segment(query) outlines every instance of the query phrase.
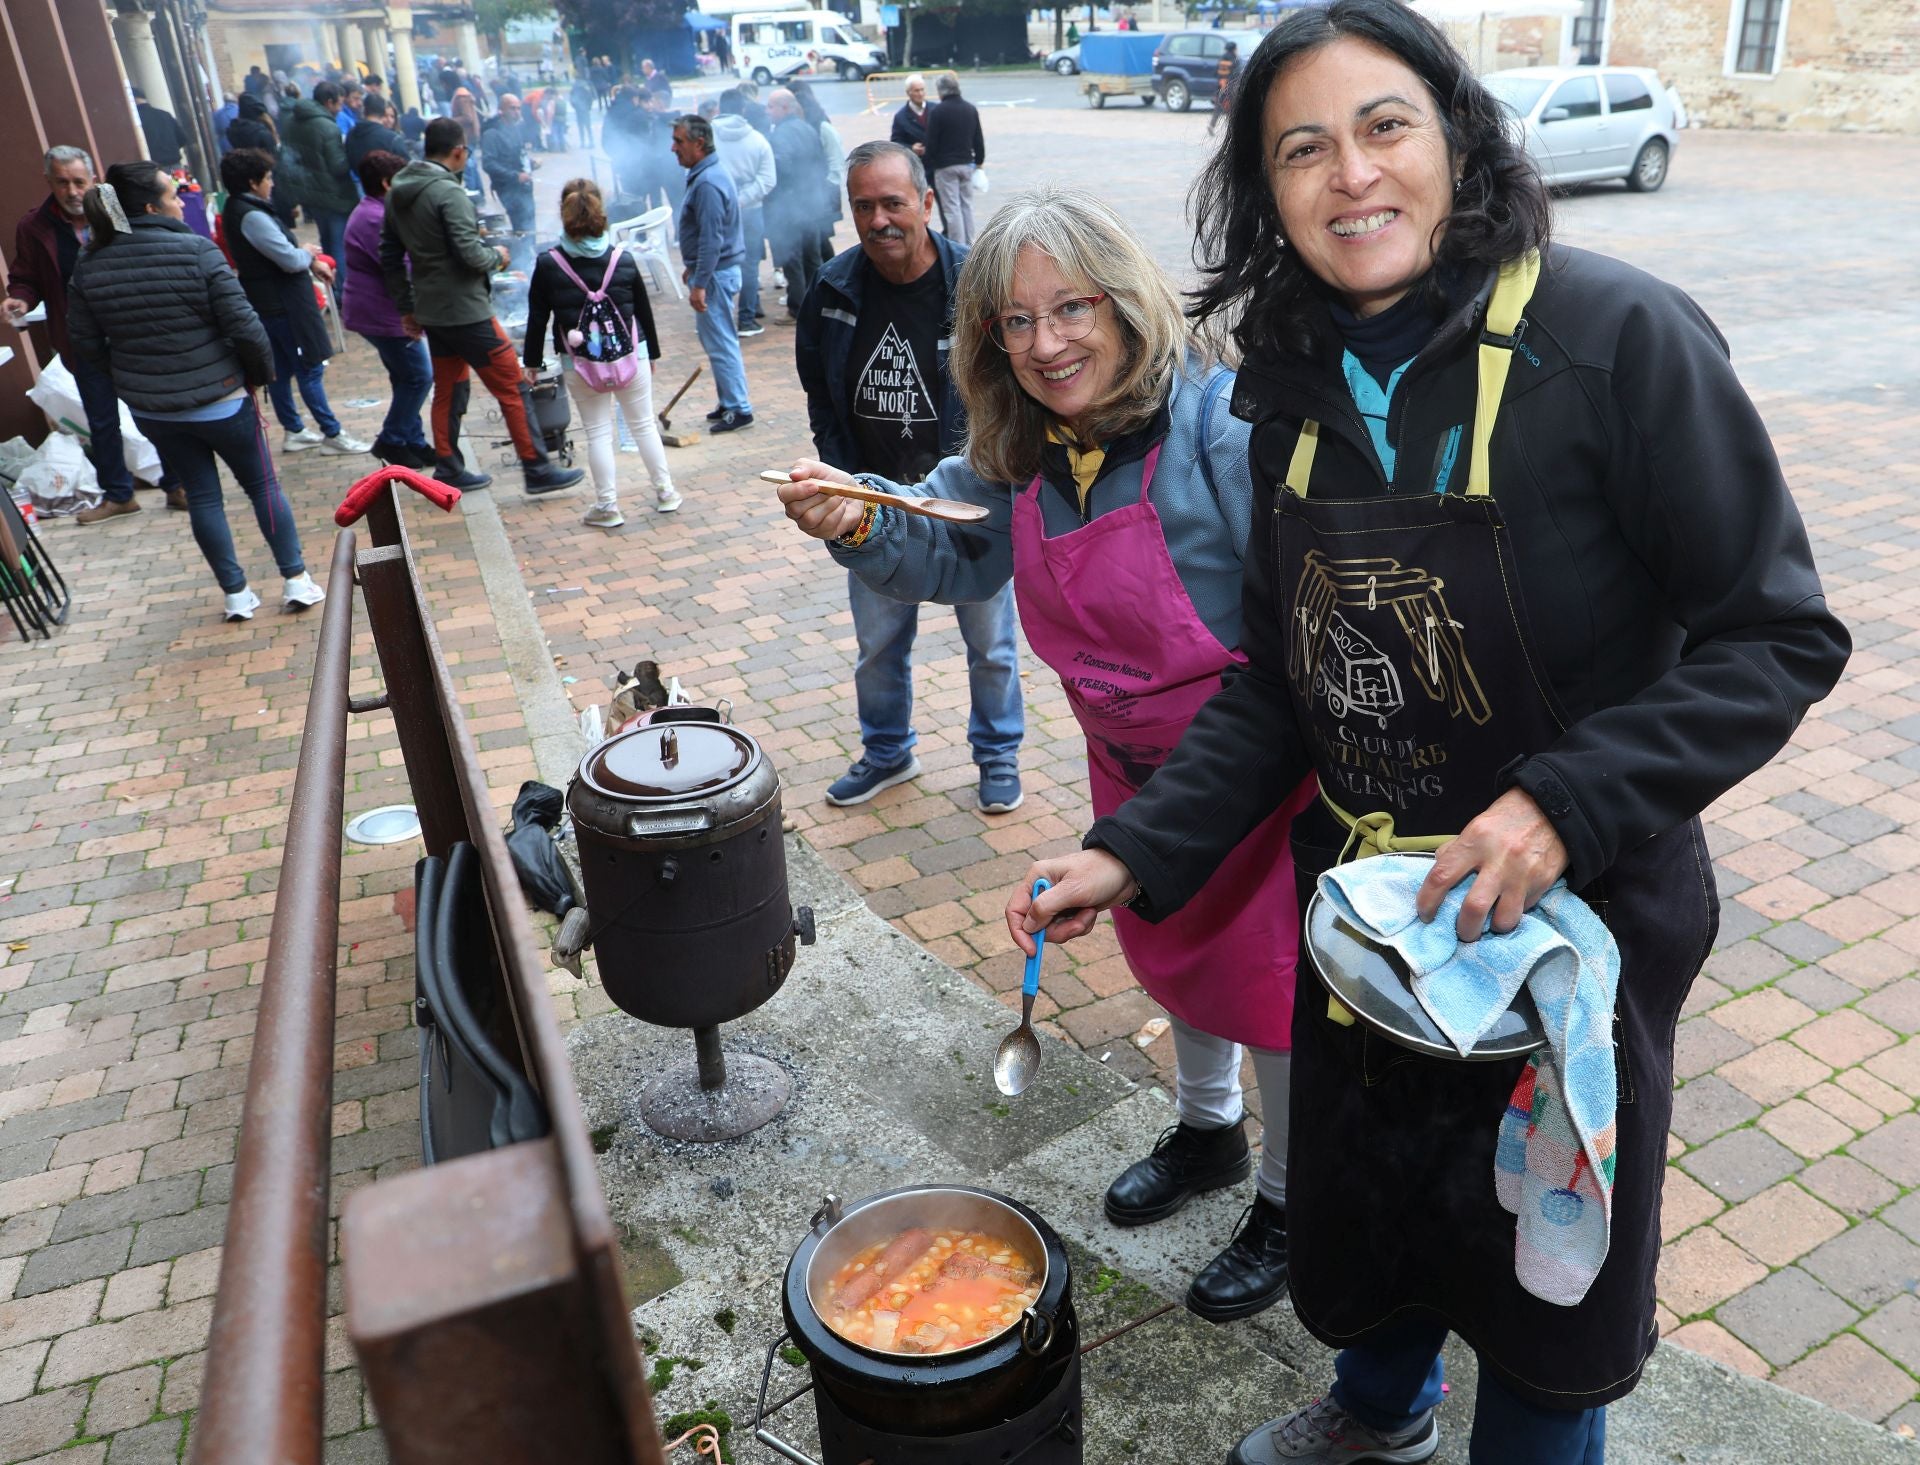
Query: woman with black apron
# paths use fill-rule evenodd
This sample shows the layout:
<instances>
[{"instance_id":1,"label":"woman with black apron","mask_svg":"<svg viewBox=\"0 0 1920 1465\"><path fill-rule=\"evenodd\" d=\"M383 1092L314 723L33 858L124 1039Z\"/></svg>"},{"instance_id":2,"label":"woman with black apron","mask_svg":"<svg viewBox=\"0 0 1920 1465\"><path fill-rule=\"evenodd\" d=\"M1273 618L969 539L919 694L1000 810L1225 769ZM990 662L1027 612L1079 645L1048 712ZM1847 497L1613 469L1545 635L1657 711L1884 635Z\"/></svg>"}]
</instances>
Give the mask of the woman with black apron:
<instances>
[{"instance_id":1,"label":"woman with black apron","mask_svg":"<svg viewBox=\"0 0 1920 1465\"><path fill-rule=\"evenodd\" d=\"M1338 0L1282 20L1251 60L1196 202L1205 278L1195 313L1232 333L1245 357L1231 406L1253 425L1254 526L1246 558L1243 669L1230 674L1144 792L1093 827L1083 853L1037 864L1007 908L1016 939L1072 939L1114 904L1156 920L1179 910L1250 827L1311 768L1321 797L1293 826L1302 908L1321 870L1372 853L1436 851L1416 912L1431 921L1448 891L1473 876L1456 927L1461 942L1508 930L1561 878L1602 917L1621 958L1614 1026L1617 1123L1610 1244L1585 1293L1569 1306L1536 1297L1516 1279L1515 1220L1495 1196L1495 1137L1526 1058L1471 1063L1426 1056L1369 1031L1305 979L1295 995L1290 1170L1293 1299L1303 1325L1339 1352L1331 1395L1240 1440L1230 1462L1427 1460L1437 1451L1442 1341L1457 1331L1481 1360L1470 1458L1478 1465L1597 1465L1604 1452L1604 1405L1632 1390L1658 1337L1653 1315L1674 1024L1717 928L1718 906L1698 812L1776 753L1844 666L1849 640L1823 602L1804 531L1767 437L1710 321L1679 291L1608 258L1548 245L1548 202L1497 105L1434 26L1393 0ZM1037 901L1024 894L1039 874L1055 882Z\"/></svg>"}]
</instances>

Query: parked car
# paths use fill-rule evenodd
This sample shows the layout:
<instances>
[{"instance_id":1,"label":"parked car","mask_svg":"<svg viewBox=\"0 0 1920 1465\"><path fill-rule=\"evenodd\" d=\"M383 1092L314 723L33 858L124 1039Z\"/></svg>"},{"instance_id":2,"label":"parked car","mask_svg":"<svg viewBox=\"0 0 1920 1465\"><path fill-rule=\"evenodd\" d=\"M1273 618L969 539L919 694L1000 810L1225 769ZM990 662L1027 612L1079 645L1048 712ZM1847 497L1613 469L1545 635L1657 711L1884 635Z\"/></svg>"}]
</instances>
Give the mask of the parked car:
<instances>
[{"instance_id":1,"label":"parked car","mask_svg":"<svg viewBox=\"0 0 1920 1465\"><path fill-rule=\"evenodd\" d=\"M1046 57L1043 63L1044 68L1063 76L1073 76L1080 71L1081 46L1077 44L1052 51Z\"/></svg>"},{"instance_id":2,"label":"parked car","mask_svg":"<svg viewBox=\"0 0 1920 1465\"><path fill-rule=\"evenodd\" d=\"M1188 111L1195 98L1211 104L1218 89L1218 69L1229 41L1239 43L1245 38L1214 31L1193 30L1168 33L1162 39L1152 58L1154 91L1171 111ZM1236 77L1245 64L1251 45L1240 45L1234 73Z\"/></svg>"},{"instance_id":3,"label":"parked car","mask_svg":"<svg viewBox=\"0 0 1920 1465\"><path fill-rule=\"evenodd\" d=\"M1487 74L1481 80L1511 114L1529 152L1547 183L1555 185L1623 177L1632 191L1653 192L1664 184L1678 139L1677 99L1653 69L1580 66L1519 68Z\"/></svg>"}]
</instances>

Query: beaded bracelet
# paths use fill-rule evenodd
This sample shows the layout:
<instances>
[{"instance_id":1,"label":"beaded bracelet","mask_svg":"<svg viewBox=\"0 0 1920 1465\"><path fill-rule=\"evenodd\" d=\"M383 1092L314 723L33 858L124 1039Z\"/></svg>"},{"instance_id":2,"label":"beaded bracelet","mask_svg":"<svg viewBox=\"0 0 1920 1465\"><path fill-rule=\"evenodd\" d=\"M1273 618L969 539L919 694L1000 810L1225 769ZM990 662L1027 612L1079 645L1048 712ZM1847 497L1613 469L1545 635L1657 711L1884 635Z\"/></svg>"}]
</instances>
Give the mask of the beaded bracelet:
<instances>
[{"instance_id":1,"label":"beaded bracelet","mask_svg":"<svg viewBox=\"0 0 1920 1465\"><path fill-rule=\"evenodd\" d=\"M873 534L877 526L882 506L868 502L864 507L860 521L854 529L834 540L835 544L845 549L857 549L863 546Z\"/></svg>"}]
</instances>

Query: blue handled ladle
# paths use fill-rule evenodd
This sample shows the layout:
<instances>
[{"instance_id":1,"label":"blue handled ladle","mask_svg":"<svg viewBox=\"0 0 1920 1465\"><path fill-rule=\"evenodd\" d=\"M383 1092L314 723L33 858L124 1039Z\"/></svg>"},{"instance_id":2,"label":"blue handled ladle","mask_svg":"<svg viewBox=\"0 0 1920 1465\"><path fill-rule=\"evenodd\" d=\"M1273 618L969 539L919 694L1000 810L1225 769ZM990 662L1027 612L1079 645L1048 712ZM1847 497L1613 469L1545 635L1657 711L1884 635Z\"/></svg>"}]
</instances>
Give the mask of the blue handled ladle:
<instances>
[{"instance_id":1,"label":"blue handled ladle","mask_svg":"<svg viewBox=\"0 0 1920 1465\"><path fill-rule=\"evenodd\" d=\"M1041 1051L1031 1025L1034 1001L1039 989L1039 977L1045 942L1045 928L1034 934L1035 950L1026 960L1022 988L1022 1018L1018 1027L1004 1038L997 1051L994 1068L995 1085L1002 1094L1015 1097L1029 1085L1040 1064ZM1050 882L1042 877L1033 885L1032 894L1036 898L1050 887Z\"/></svg>"}]
</instances>

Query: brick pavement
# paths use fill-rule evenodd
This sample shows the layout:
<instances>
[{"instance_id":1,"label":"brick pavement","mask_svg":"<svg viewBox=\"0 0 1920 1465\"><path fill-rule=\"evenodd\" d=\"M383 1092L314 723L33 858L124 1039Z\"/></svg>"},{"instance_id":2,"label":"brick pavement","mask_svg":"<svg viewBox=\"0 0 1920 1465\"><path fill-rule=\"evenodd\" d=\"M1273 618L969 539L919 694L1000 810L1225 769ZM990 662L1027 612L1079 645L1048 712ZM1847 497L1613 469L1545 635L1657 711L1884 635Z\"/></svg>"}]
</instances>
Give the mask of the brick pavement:
<instances>
[{"instance_id":1,"label":"brick pavement","mask_svg":"<svg viewBox=\"0 0 1920 1465\"><path fill-rule=\"evenodd\" d=\"M1912 692L1920 529L1899 481L1920 463L1919 322L1902 243L1915 221L1885 139L1690 135L1667 191L1648 200L1595 189L1562 203L1565 236L1620 253L1690 287L1721 323L1787 461L1834 598L1860 646L1847 679L1782 756L1709 811L1725 909L1721 941L1682 1023L1660 1321L1676 1341L1898 1428L1919 1419L1920 1133L1920 886L1912 872L1920 845L1920 701ZM173 1459L194 1401L314 623L268 610L249 626L223 626L182 517L150 510L134 521L47 532L83 603L52 646L8 650L0 783L8 791L0 869L0 1461ZM650 654L704 696L729 695L781 765L794 818L881 912L1007 1000L1017 972L996 916L1005 889L1033 854L1071 847L1087 819L1080 742L1052 676L1028 661L1027 805L1010 817L979 816L964 742L965 664L949 617L929 611L919 661L923 778L852 812L828 809L818 795L857 750L849 700L852 638L839 574L785 526L754 474L805 447L786 328L746 344L760 422L746 434L673 453L685 510L656 518L630 493L628 528L608 536L578 526L583 500L497 496L540 619L578 705L599 699L606 666ZM411 850L348 850L342 937L334 1196L413 1160L410 953L404 918ZM998 196L1126 139L1126 174L1105 184L1172 267L1186 258L1177 200L1205 141L1200 118L1120 111L987 113L991 136L1037 145L995 149ZM414 516L422 567L499 802L533 771L488 607L459 525ZM1041 1011L1056 1030L1144 1080L1168 1078L1169 1046L1105 931L1051 957ZM381 1458L337 1323L328 1349L330 1461ZM349 811L404 798L397 747L382 717L356 720L349 755ZM344 464L307 455L282 461L312 562L323 564ZM336 406L364 437L377 425L378 370L358 343L331 369ZM668 391L699 356L685 310L659 301ZM563 1017L602 1009L605 998L560 979ZM237 535L249 564L271 571L243 522ZM1808 249L1765 250L1785 222ZM355 687L374 681L363 634ZM877 129L844 121L849 146Z\"/></svg>"}]
</instances>

